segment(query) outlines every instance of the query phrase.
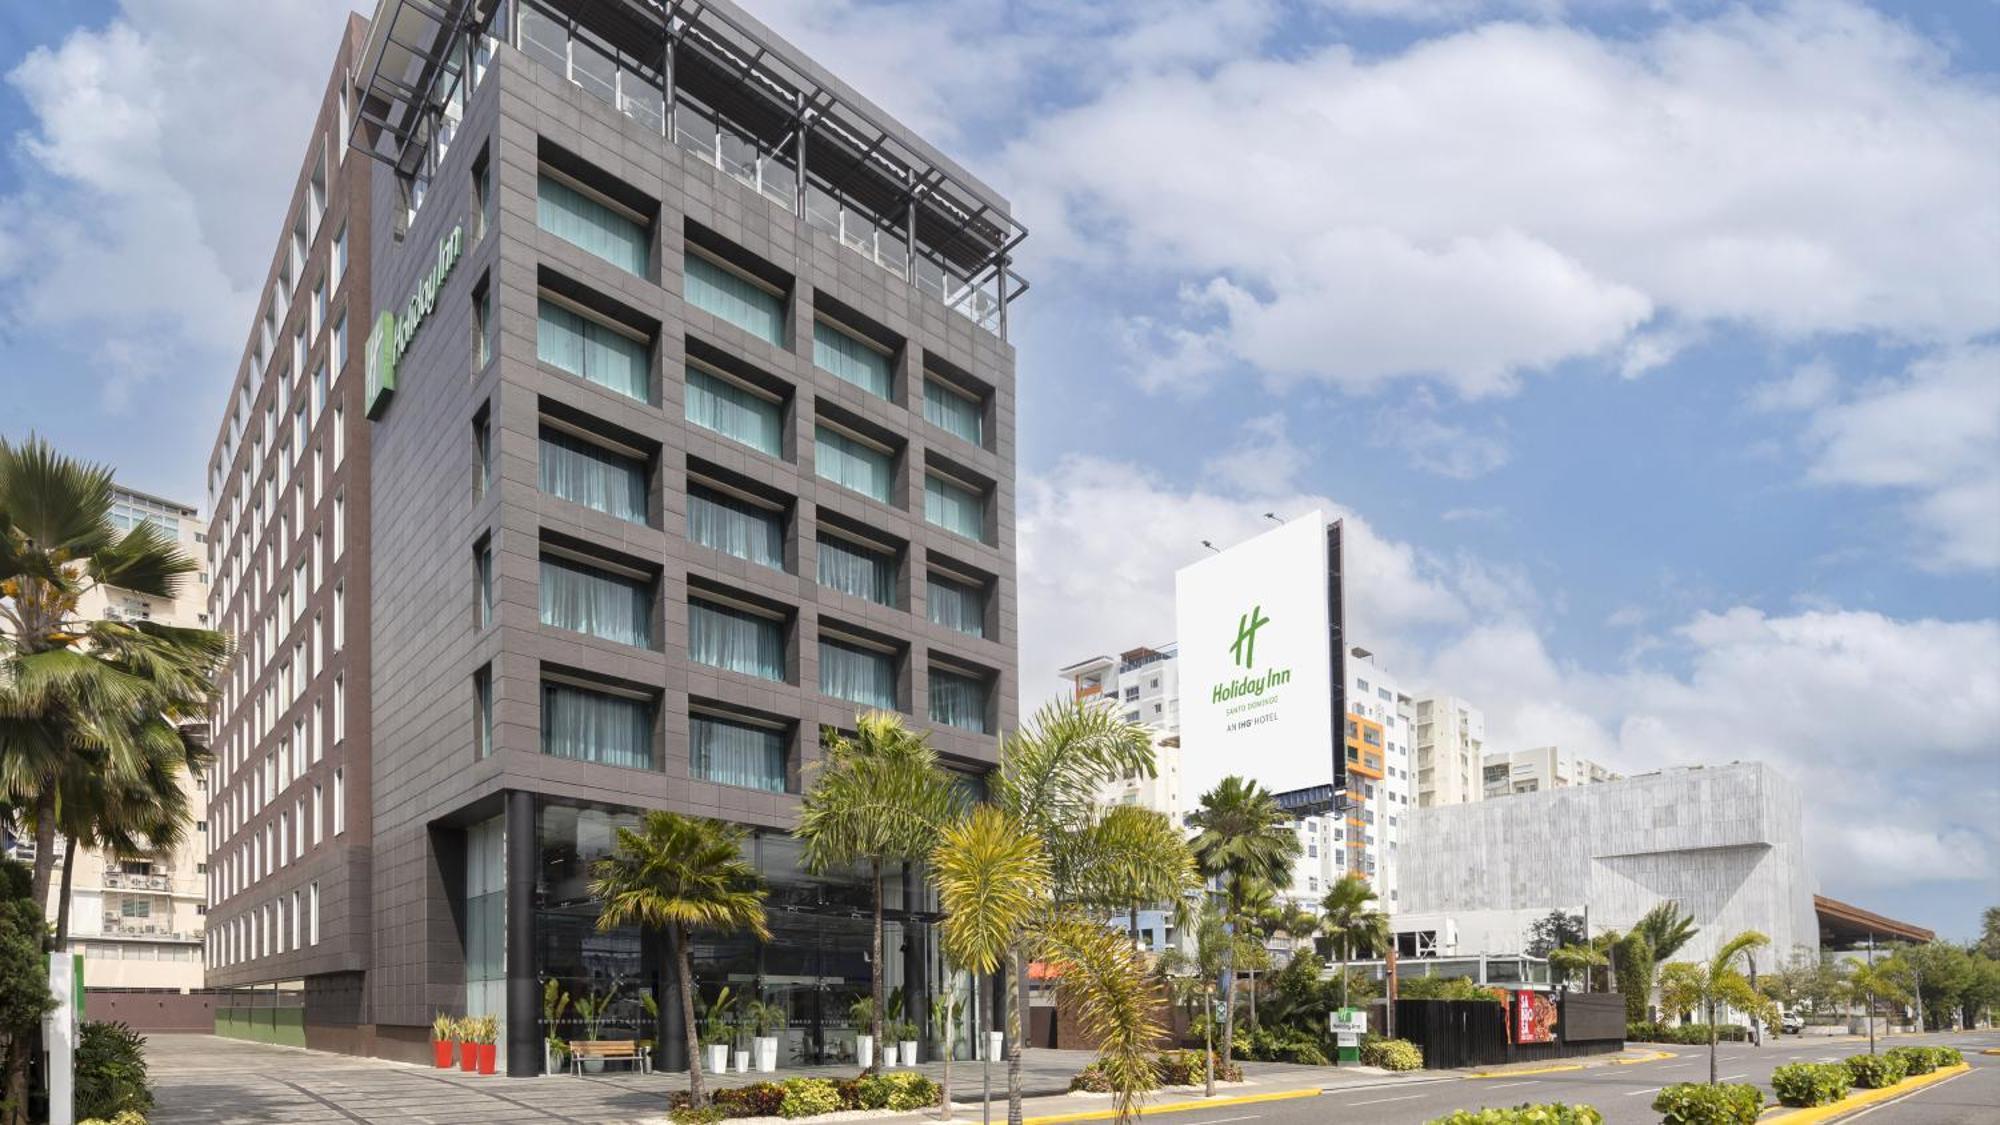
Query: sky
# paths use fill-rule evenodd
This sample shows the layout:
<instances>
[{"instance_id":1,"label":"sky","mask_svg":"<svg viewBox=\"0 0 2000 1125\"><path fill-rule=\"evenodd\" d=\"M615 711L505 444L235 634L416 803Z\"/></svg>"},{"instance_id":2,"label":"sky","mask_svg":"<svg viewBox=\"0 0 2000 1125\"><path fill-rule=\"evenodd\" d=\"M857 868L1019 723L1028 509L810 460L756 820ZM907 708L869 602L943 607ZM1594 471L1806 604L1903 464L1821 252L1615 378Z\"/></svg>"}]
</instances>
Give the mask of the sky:
<instances>
[{"instance_id":1,"label":"sky","mask_svg":"<svg viewBox=\"0 0 2000 1125\"><path fill-rule=\"evenodd\" d=\"M1315 507L1348 521L1350 630L1410 691L1455 693L1485 710L1490 750L1557 744L1623 771L1755 759L1780 767L1806 793L1809 859L1824 893L1966 938L2000 893L2000 2L1717 3L1631 0L744 0L752 11L1007 195L1030 234L1019 263L1033 288L1012 311L1020 379L1019 547L1024 711L1055 693L1061 664L1172 637L1172 572L1203 553ZM340 25L351 5L337 0L75 0L0 6L0 434L42 433L77 455L113 462L129 485L201 503L202 474Z\"/></svg>"}]
</instances>

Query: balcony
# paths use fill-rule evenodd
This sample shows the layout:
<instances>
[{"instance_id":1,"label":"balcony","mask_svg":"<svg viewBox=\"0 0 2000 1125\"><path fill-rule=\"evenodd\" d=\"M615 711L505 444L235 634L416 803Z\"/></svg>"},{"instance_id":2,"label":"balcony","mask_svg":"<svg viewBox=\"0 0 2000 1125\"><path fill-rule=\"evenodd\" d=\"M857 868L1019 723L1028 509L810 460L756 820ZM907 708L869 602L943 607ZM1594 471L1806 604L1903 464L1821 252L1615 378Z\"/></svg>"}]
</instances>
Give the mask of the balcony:
<instances>
[{"instance_id":1,"label":"balcony","mask_svg":"<svg viewBox=\"0 0 2000 1125\"><path fill-rule=\"evenodd\" d=\"M107 889L166 892L172 890L172 881L170 876L158 874L144 875L110 871L103 873L103 886Z\"/></svg>"}]
</instances>

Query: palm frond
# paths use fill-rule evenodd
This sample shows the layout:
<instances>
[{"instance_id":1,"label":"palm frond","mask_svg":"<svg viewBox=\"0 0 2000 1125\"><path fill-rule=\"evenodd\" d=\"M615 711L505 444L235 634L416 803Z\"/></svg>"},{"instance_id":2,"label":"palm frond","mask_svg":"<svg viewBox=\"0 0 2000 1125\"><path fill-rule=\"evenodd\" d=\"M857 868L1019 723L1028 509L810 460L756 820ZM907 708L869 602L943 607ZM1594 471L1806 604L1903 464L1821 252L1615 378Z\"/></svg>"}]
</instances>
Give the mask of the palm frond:
<instances>
[{"instance_id":1,"label":"palm frond","mask_svg":"<svg viewBox=\"0 0 2000 1125\"><path fill-rule=\"evenodd\" d=\"M1050 893L1050 875L1047 854L1039 837L1019 824L1005 809L982 803L961 820L945 828L929 860L944 916L940 924L940 943L947 957L958 966L981 976L995 972Z\"/></svg>"}]
</instances>

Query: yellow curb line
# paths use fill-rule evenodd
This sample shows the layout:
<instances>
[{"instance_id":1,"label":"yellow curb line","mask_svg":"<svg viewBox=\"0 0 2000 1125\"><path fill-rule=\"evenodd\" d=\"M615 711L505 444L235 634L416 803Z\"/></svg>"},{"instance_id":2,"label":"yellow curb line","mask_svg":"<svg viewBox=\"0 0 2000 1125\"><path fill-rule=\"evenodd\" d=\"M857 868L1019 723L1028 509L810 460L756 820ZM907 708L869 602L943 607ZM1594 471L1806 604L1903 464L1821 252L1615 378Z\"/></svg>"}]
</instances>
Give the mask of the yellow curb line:
<instances>
[{"instance_id":1,"label":"yellow curb line","mask_svg":"<svg viewBox=\"0 0 2000 1125\"><path fill-rule=\"evenodd\" d=\"M1969 1072L1969 1064L1960 1064L1902 1080L1894 1086L1857 1092L1835 1104L1803 1108L1770 1119L1792 1125L1811 1125L1832 1120L1864 1107L1919 1090L1927 1086Z\"/></svg>"},{"instance_id":2,"label":"yellow curb line","mask_svg":"<svg viewBox=\"0 0 2000 1125\"><path fill-rule=\"evenodd\" d=\"M2000 1056L2000 1048L1988 1048L1990 1049L1985 1049L1980 1052L1982 1055L1995 1056Z\"/></svg>"},{"instance_id":3,"label":"yellow curb line","mask_svg":"<svg viewBox=\"0 0 2000 1125\"><path fill-rule=\"evenodd\" d=\"M1608 1065L1631 1065L1680 1057L1672 1052L1658 1051L1650 1053L1646 1056L1637 1058L1612 1060Z\"/></svg>"},{"instance_id":4,"label":"yellow curb line","mask_svg":"<svg viewBox=\"0 0 2000 1125\"><path fill-rule=\"evenodd\" d=\"M1572 1064L1520 1070L1477 1072L1466 1076L1474 1079L1509 1077L1571 1071L1585 1069L1581 1064Z\"/></svg>"},{"instance_id":5,"label":"yellow curb line","mask_svg":"<svg viewBox=\"0 0 2000 1125\"><path fill-rule=\"evenodd\" d=\"M1135 1111L1139 1114L1145 1115L1207 1109L1266 1102L1316 1097L1323 1092L1318 1087L1301 1090L1212 1098L1182 1102L1142 1105ZM1024 1118L1023 1125L1061 1125L1065 1123L1113 1119L1118 1115L1115 1110L1105 1109Z\"/></svg>"}]
</instances>

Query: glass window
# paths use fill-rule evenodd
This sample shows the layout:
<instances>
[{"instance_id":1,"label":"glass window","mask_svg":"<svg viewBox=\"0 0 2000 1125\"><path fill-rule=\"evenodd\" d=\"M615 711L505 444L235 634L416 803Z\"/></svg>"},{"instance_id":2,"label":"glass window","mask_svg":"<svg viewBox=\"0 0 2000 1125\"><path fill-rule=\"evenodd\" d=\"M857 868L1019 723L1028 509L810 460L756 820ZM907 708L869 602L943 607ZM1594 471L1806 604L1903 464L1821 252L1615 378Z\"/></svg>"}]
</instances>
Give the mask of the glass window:
<instances>
[{"instance_id":1,"label":"glass window","mask_svg":"<svg viewBox=\"0 0 2000 1125\"><path fill-rule=\"evenodd\" d=\"M742 559L780 570L784 569L784 527L780 513L719 492L691 485L688 494L687 530L690 541Z\"/></svg>"},{"instance_id":2,"label":"glass window","mask_svg":"<svg viewBox=\"0 0 2000 1125\"><path fill-rule=\"evenodd\" d=\"M943 725L981 732L987 731L987 692L985 684L979 678L932 668L929 674L929 710L932 721Z\"/></svg>"},{"instance_id":3,"label":"glass window","mask_svg":"<svg viewBox=\"0 0 2000 1125\"><path fill-rule=\"evenodd\" d=\"M822 637L820 644L820 690L825 694L870 708L893 711L896 707L895 661L890 654Z\"/></svg>"},{"instance_id":4,"label":"glass window","mask_svg":"<svg viewBox=\"0 0 2000 1125\"><path fill-rule=\"evenodd\" d=\"M976 492L934 475L928 475L925 482L925 519L930 523L971 539L984 541L984 501Z\"/></svg>"},{"instance_id":5,"label":"glass window","mask_svg":"<svg viewBox=\"0 0 2000 1125\"><path fill-rule=\"evenodd\" d=\"M785 650L784 627L779 621L743 610L702 601L689 601L689 657L697 663L770 680L781 681L785 678Z\"/></svg>"},{"instance_id":6,"label":"glass window","mask_svg":"<svg viewBox=\"0 0 2000 1125\"><path fill-rule=\"evenodd\" d=\"M694 776L722 784L780 792L787 789L786 737L782 731L696 714L691 716L690 741L691 770Z\"/></svg>"},{"instance_id":7,"label":"glass window","mask_svg":"<svg viewBox=\"0 0 2000 1125\"><path fill-rule=\"evenodd\" d=\"M893 603L895 560L890 554L864 548L839 539L821 538L818 549L818 580L822 585L884 605Z\"/></svg>"},{"instance_id":8,"label":"glass window","mask_svg":"<svg viewBox=\"0 0 2000 1125\"><path fill-rule=\"evenodd\" d=\"M822 321L814 321L814 363L841 379L883 398L891 397L891 358L853 335Z\"/></svg>"},{"instance_id":9,"label":"glass window","mask_svg":"<svg viewBox=\"0 0 2000 1125\"><path fill-rule=\"evenodd\" d=\"M624 644L650 646L651 584L563 559L546 557L541 560L540 621L544 624Z\"/></svg>"},{"instance_id":10,"label":"glass window","mask_svg":"<svg viewBox=\"0 0 2000 1125\"><path fill-rule=\"evenodd\" d=\"M649 346L601 323L544 299L539 305L537 358L565 371L641 401L649 401Z\"/></svg>"},{"instance_id":11,"label":"glass window","mask_svg":"<svg viewBox=\"0 0 2000 1125\"><path fill-rule=\"evenodd\" d=\"M476 579L478 587L478 611L479 628L489 627L493 622L494 600L492 551L489 543L482 542L477 549L476 560Z\"/></svg>"},{"instance_id":12,"label":"glass window","mask_svg":"<svg viewBox=\"0 0 2000 1125\"><path fill-rule=\"evenodd\" d=\"M782 346L784 335L784 302L781 297L704 257L691 253L685 256L684 296L689 303L771 343Z\"/></svg>"},{"instance_id":13,"label":"glass window","mask_svg":"<svg viewBox=\"0 0 2000 1125\"><path fill-rule=\"evenodd\" d=\"M740 385L690 366L686 371L684 404L686 420L694 424L773 456L781 456L783 423L782 409L779 404Z\"/></svg>"},{"instance_id":14,"label":"glass window","mask_svg":"<svg viewBox=\"0 0 2000 1125\"><path fill-rule=\"evenodd\" d=\"M539 176L537 218L539 227L588 252L635 274L643 275L647 269L649 237L646 224L545 173Z\"/></svg>"},{"instance_id":15,"label":"glass window","mask_svg":"<svg viewBox=\"0 0 2000 1125\"><path fill-rule=\"evenodd\" d=\"M645 461L623 455L571 434L545 427L540 434L540 488L545 492L633 523L646 523L648 513L648 475Z\"/></svg>"},{"instance_id":16,"label":"glass window","mask_svg":"<svg viewBox=\"0 0 2000 1125\"><path fill-rule=\"evenodd\" d=\"M493 689L490 665L479 669L475 672L474 681L477 733L476 753L478 758L484 759L493 753Z\"/></svg>"},{"instance_id":17,"label":"glass window","mask_svg":"<svg viewBox=\"0 0 2000 1125\"><path fill-rule=\"evenodd\" d=\"M983 591L978 587L933 575L928 576L926 594L929 619L933 622L975 637L985 637L984 602Z\"/></svg>"},{"instance_id":18,"label":"glass window","mask_svg":"<svg viewBox=\"0 0 2000 1125\"><path fill-rule=\"evenodd\" d=\"M543 683L542 752L548 756L635 768L651 768L652 708L648 702L562 684Z\"/></svg>"},{"instance_id":19,"label":"glass window","mask_svg":"<svg viewBox=\"0 0 2000 1125\"><path fill-rule=\"evenodd\" d=\"M883 502L889 502L894 461L890 454L823 425L816 428L816 471L818 476Z\"/></svg>"},{"instance_id":20,"label":"glass window","mask_svg":"<svg viewBox=\"0 0 2000 1125\"><path fill-rule=\"evenodd\" d=\"M947 431L975 445L983 445L983 410L977 400L934 379L928 379L925 384L924 411L927 420Z\"/></svg>"}]
</instances>

